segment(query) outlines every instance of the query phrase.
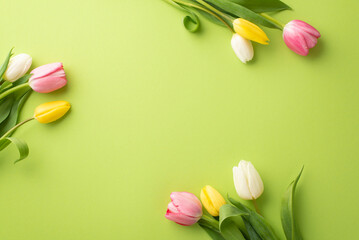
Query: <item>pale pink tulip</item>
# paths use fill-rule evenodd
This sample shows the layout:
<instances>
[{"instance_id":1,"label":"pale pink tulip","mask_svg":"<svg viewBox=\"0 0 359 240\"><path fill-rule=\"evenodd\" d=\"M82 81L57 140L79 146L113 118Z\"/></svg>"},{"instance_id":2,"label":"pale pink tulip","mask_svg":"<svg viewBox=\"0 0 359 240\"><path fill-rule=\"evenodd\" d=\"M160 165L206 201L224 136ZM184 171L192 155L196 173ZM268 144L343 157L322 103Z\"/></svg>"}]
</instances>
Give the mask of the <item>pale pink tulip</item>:
<instances>
[{"instance_id":1,"label":"pale pink tulip","mask_svg":"<svg viewBox=\"0 0 359 240\"><path fill-rule=\"evenodd\" d=\"M65 86L67 83L66 75L62 63L53 63L45 65L44 65L37 68L31 71L31 74L33 74L29 80L29 84L32 89L37 92L44 93L52 92Z\"/></svg>"},{"instance_id":2,"label":"pale pink tulip","mask_svg":"<svg viewBox=\"0 0 359 240\"><path fill-rule=\"evenodd\" d=\"M198 198L194 194L186 192L172 192L170 196L171 197L171 201L168 205L167 211L165 215L166 218L177 223L181 225L188 226L195 224L202 216L202 206Z\"/></svg>"},{"instance_id":3,"label":"pale pink tulip","mask_svg":"<svg viewBox=\"0 0 359 240\"><path fill-rule=\"evenodd\" d=\"M285 43L291 50L300 55L306 56L309 52L309 49L314 47L317 43L317 39L321 36L318 30L317 30L306 22L299 20L293 20L286 24L283 30L283 38Z\"/></svg>"}]
</instances>

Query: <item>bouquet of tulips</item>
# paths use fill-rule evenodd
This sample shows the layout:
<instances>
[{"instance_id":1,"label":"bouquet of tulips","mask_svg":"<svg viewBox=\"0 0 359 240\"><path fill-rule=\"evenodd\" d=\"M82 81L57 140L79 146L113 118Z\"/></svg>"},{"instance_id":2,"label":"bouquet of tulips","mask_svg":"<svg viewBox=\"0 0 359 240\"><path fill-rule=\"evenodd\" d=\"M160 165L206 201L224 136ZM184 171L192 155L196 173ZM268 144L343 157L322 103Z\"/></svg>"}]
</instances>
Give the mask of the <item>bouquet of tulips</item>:
<instances>
[{"instance_id":1,"label":"bouquet of tulips","mask_svg":"<svg viewBox=\"0 0 359 240\"><path fill-rule=\"evenodd\" d=\"M252 164L253 163L242 160L237 166L233 167L233 175L235 188L240 198L253 201L254 210L241 202L228 196L228 203L218 191L212 187L207 185L200 191L200 201L194 194L187 192L171 192L171 201L168 205L167 211L164 217L181 225L186 226L197 224L206 231L211 238L215 240L279 240L275 233L269 224L260 213L255 200L260 197L264 190L263 183L259 174ZM304 168L289 186L283 197L281 207L281 216L282 226L287 240L302 240L298 225L294 218L293 209L294 194L298 182ZM202 207L202 203L207 212L203 214Z\"/></svg>"},{"instance_id":2,"label":"bouquet of tulips","mask_svg":"<svg viewBox=\"0 0 359 240\"><path fill-rule=\"evenodd\" d=\"M48 93L64 87L67 83L66 75L62 63L53 63L41 66L31 71L30 74L27 74L32 64L32 57L24 53L14 56L11 49L0 69L0 151L4 150L10 143L15 144L19 150L20 156L15 163L27 157L29 152L27 144L22 140L12 136L16 129L26 123L35 119L41 123L49 123L55 121L63 116L71 107L69 103L65 101L57 101L45 103L38 106L35 110L33 116L23 121L19 122L19 116L22 108L32 91L43 93Z\"/></svg>"},{"instance_id":3,"label":"bouquet of tulips","mask_svg":"<svg viewBox=\"0 0 359 240\"><path fill-rule=\"evenodd\" d=\"M292 9L289 6L279 0L165 0L174 6L188 13L188 15L183 19L183 23L186 29L191 32L197 31L200 24L199 19L196 13L200 14L213 22L227 27L232 34L231 45L237 57L244 63L253 59L254 53L253 47L251 41L266 45L268 44L269 40L265 32L258 26L277 29L283 31L283 38L286 45L297 54L305 56L309 53L309 49L314 47L317 43L317 39L321 36L317 30L306 22L299 20L293 20L285 25L266 13L271 12L275 12Z\"/></svg>"}]
</instances>

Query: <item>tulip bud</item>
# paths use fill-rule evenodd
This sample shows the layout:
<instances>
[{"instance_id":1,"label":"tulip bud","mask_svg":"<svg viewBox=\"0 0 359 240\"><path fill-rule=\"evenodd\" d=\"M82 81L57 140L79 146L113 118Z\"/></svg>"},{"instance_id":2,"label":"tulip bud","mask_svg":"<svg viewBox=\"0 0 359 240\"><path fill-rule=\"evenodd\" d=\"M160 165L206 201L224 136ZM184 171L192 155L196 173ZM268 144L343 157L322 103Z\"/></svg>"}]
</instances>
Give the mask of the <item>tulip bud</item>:
<instances>
[{"instance_id":1,"label":"tulip bud","mask_svg":"<svg viewBox=\"0 0 359 240\"><path fill-rule=\"evenodd\" d=\"M244 63L245 63L248 61L252 60L254 53L252 43L248 40L244 38L237 34L234 34L232 38L231 43L233 49L237 57Z\"/></svg>"},{"instance_id":2,"label":"tulip bud","mask_svg":"<svg viewBox=\"0 0 359 240\"><path fill-rule=\"evenodd\" d=\"M37 92L44 93L46 93L54 91L63 87L67 84L67 81L65 71L64 71L62 63L52 63L50 64L44 65L37 68L31 71L31 74L33 74L29 80L29 84L32 89Z\"/></svg>"},{"instance_id":3,"label":"tulip bud","mask_svg":"<svg viewBox=\"0 0 359 240\"><path fill-rule=\"evenodd\" d=\"M233 167L233 171L234 183L236 190L239 196L243 199L248 200L252 200L256 199L262 194L264 189L263 184L263 183L259 174L252 164L251 162L246 162L248 161L241 160L238 165L238 168L237 166Z\"/></svg>"},{"instance_id":4,"label":"tulip bud","mask_svg":"<svg viewBox=\"0 0 359 240\"><path fill-rule=\"evenodd\" d=\"M286 24L283 30L283 38L285 43L291 50L300 55L306 56L309 52L309 49L314 47L317 43L317 39L321 36L318 30L317 30L306 22L299 20L294 20Z\"/></svg>"},{"instance_id":5,"label":"tulip bud","mask_svg":"<svg viewBox=\"0 0 359 240\"><path fill-rule=\"evenodd\" d=\"M198 198L194 194L186 192L172 192L170 196L171 197L171 201L168 205L167 211L165 215L166 218L177 223L181 225L188 226L195 224L202 216L202 206Z\"/></svg>"},{"instance_id":6,"label":"tulip bud","mask_svg":"<svg viewBox=\"0 0 359 240\"><path fill-rule=\"evenodd\" d=\"M7 69L4 74L4 78L6 81L13 82L24 76L31 66L32 63L32 59L30 55L23 53L15 56L10 59Z\"/></svg>"},{"instance_id":7,"label":"tulip bud","mask_svg":"<svg viewBox=\"0 0 359 240\"><path fill-rule=\"evenodd\" d=\"M224 199L220 193L215 189L212 187L208 185L201 189L200 198L205 209L213 216L219 216L219 211L221 206L222 206L226 203Z\"/></svg>"},{"instance_id":8,"label":"tulip bud","mask_svg":"<svg viewBox=\"0 0 359 240\"><path fill-rule=\"evenodd\" d=\"M233 21L233 27L236 33L249 40L257 42L263 44L267 45L269 40L267 36L263 30L255 24L242 18L238 18Z\"/></svg>"},{"instance_id":9,"label":"tulip bud","mask_svg":"<svg viewBox=\"0 0 359 240\"><path fill-rule=\"evenodd\" d=\"M66 113L70 108L71 106L69 102L65 101L52 101L54 102L50 102L39 105L35 110L34 117L37 120L41 123L49 123L57 120L66 114Z\"/></svg>"}]
</instances>

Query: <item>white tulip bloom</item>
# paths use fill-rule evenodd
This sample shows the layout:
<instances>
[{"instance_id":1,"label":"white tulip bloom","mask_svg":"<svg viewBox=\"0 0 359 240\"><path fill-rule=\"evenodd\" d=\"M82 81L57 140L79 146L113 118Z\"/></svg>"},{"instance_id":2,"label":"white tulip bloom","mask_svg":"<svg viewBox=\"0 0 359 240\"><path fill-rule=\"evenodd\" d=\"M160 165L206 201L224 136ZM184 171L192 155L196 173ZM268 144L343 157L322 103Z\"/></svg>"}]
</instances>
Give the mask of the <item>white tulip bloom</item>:
<instances>
[{"instance_id":1,"label":"white tulip bloom","mask_svg":"<svg viewBox=\"0 0 359 240\"><path fill-rule=\"evenodd\" d=\"M244 63L253 59L254 53L253 47L251 41L244 38L238 34L233 34L233 36L231 42L232 47L235 53L240 60Z\"/></svg>"},{"instance_id":2,"label":"white tulip bloom","mask_svg":"<svg viewBox=\"0 0 359 240\"><path fill-rule=\"evenodd\" d=\"M10 82L13 82L17 80L25 75L29 69L32 63L32 59L30 55L22 53L15 56L11 58L9 62L8 67L4 75L4 79Z\"/></svg>"},{"instance_id":3,"label":"white tulip bloom","mask_svg":"<svg viewBox=\"0 0 359 240\"><path fill-rule=\"evenodd\" d=\"M259 174L252 164L251 162L246 162L248 161L241 160L238 165L238 168L237 166L233 167L233 171L234 183L236 190L238 194L242 199L249 200L253 200L258 198L263 192L264 188L263 183Z\"/></svg>"}]
</instances>

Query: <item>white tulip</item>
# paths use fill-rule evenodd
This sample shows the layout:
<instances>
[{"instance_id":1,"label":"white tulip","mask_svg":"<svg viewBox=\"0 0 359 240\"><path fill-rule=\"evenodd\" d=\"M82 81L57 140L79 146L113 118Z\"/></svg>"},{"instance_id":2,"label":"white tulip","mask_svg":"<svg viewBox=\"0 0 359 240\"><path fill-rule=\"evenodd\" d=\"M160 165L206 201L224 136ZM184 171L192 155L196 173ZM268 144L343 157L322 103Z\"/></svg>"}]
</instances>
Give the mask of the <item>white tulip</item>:
<instances>
[{"instance_id":1,"label":"white tulip","mask_svg":"<svg viewBox=\"0 0 359 240\"><path fill-rule=\"evenodd\" d=\"M10 82L13 82L17 80L26 74L30 67L32 63L32 59L30 55L22 53L15 56L11 58L9 62L8 67L4 75L4 79Z\"/></svg>"},{"instance_id":2,"label":"white tulip","mask_svg":"<svg viewBox=\"0 0 359 240\"><path fill-rule=\"evenodd\" d=\"M244 63L253 59L254 53L253 47L251 41L244 38L238 34L234 34L231 40L231 44L234 51L238 58Z\"/></svg>"},{"instance_id":3,"label":"white tulip","mask_svg":"<svg viewBox=\"0 0 359 240\"><path fill-rule=\"evenodd\" d=\"M233 167L233 171L234 183L236 190L238 194L242 199L249 200L253 200L258 198L263 192L264 188L263 183L259 174L252 164L251 162L246 162L248 161L241 160L238 165L238 168L237 166Z\"/></svg>"}]
</instances>

